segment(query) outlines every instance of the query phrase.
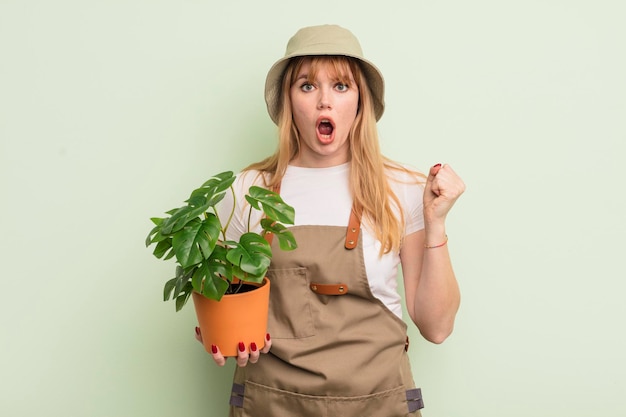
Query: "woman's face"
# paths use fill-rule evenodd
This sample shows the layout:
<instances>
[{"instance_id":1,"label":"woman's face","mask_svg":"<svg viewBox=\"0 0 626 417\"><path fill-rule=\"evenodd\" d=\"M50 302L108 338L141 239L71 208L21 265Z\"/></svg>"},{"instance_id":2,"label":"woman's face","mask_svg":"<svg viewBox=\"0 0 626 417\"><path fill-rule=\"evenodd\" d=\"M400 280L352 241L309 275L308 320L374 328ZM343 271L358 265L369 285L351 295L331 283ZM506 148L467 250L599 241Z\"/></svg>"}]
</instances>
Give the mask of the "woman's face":
<instances>
[{"instance_id":1,"label":"woman's face","mask_svg":"<svg viewBox=\"0 0 626 417\"><path fill-rule=\"evenodd\" d=\"M306 59L296 75L296 80L290 88L290 96L293 118L300 137L300 153L290 162L296 166L309 167L327 167L339 165L350 160L350 147L348 136L356 117L359 103L359 91L351 72L340 78L340 74L335 74L334 67L329 63L320 63L314 79L310 79L311 61Z\"/></svg>"}]
</instances>

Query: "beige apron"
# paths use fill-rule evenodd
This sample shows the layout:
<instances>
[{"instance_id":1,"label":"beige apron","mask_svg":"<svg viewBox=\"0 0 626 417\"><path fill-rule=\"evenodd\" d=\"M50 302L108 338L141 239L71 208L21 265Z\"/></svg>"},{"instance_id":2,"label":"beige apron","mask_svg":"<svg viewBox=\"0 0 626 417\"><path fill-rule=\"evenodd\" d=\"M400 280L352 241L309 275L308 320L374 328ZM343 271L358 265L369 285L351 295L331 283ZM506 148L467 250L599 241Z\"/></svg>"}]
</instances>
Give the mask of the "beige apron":
<instances>
[{"instance_id":1,"label":"beige apron","mask_svg":"<svg viewBox=\"0 0 626 417\"><path fill-rule=\"evenodd\" d=\"M262 355L258 362L236 370L230 404L230 417L380 417L421 416L419 409L423 408L421 393L414 385L407 353L406 324L372 295L365 270L358 218L356 227L320 226L297 226L291 228L299 247L292 251L281 251L276 240L272 243L274 255L268 276L272 282L268 328L273 343L270 352Z\"/></svg>"}]
</instances>

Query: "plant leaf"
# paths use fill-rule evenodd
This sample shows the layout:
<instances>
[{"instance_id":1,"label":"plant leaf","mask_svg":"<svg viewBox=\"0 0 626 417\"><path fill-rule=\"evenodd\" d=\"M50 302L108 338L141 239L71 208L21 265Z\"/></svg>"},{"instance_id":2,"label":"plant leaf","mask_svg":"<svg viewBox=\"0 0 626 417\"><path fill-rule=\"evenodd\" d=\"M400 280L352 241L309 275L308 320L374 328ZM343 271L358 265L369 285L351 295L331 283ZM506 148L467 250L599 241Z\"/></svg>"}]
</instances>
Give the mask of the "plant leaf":
<instances>
[{"instance_id":1,"label":"plant leaf","mask_svg":"<svg viewBox=\"0 0 626 417\"><path fill-rule=\"evenodd\" d=\"M187 268L201 262L203 258L199 248L195 243L196 236L197 236L201 227L201 221L196 221L196 222L175 233L172 239L172 244L176 257L177 261L183 268Z\"/></svg>"},{"instance_id":2,"label":"plant leaf","mask_svg":"<svg viewBox=\"0 0 626 417\"><path fill-rule=\"evenodd\" d=\"M152 222L156 225L149 233L146 239L145 243L147 248L151 244L166 239L161 233L161 225L164 220L163 218L151 218Z\"/></svg>"},{"instance_id":3,"label":"plant leaf","mask_svg":"<svg viewBox=\"0 0 626 417\"><path fill-rule=\"evenodd\" d=\"M175 254L172 247L162 259L165 260L171 259Z\"/></svg>"},{"instance_id":4,"label":"plant leaf","mask_svg":"<svg viewBox=\"0 0 626 417\"><path fill-rule=\"evenodd\" d=\"M209 266L205 261L195 273L199 275L206 275L203 281L201 293L208 298L220 301L229 286L229 281L212 273ZM196 277L194 273L194 280Z\"/></svg>"},{"instance_id":5,"label":"plant leaf","mask_svg":"<svg viewBox=\"0 0 626 417\"><path fill-rule=\"evenodd\" d=\"M209 258L218 240L221 229L219 221L215 215L211 213L207 218L202 221L196 220L175 234L172 240L172 245L176 255L177 260L183 268L187 268L191 266L199 263L204 259Z\"/></svg>"},{"instance_id":6,"label":"plant leaf","mask_svg":"<svg viewBox=\"0 0 626 417\"><path fill-rule=\"evenodd\" d=\"M177 268L176 284L172 295L173 298L178 298L181 293L183 293L186 288L188 288L189 281L192 275L193 269L189 270L185 270L181 268Z\"/></svg>"},{"instance_id":7,"label":"plant leaf","mask_svg":"<svg viewBox=\"0 0 626 417\"><path fill-rule=\"evenodd\" d=\"M172 292L174 289L176 285L177 278L172 278L165 283L164 290L164 301L168 301L170 299Z\"/></svg>"},{"instance_id":8,"label":"plant leaf","mask_svg":"<svg viewBox=\"0 0 626 417\"><path fill-rule=\"evenodd\" d=\"M189 199L187 201L189 205L203 204L209 207L215 206L220 201L224 198L225 192L232 185L236 178L232 171L226 171L212 177L208 180L200 187L192 192Z\"/></svg>"},{"instance_id":9,"label":"plant leaf","mask_svg":"<svg viewBox=\"0 0 626 417\"><path fill-rule=\"evenodd\" d=\"M203 294L209 298L219 301L227 289L230 281L232 281L232 265L226 259L226 248L220 246L216 246L210 258L203 261L197 268L192 277L192 283L194 290Z\"/></svg>"},{"instance_id":10,"label":"plant leaf","mask_svg":"<svg viewBox=\"0 0 626 417\"><path fill-rule=\"evenodd\" d=\"M192 284L188 283L187 284L183 290L183 292L176 299L176 310L177 312L181 310L187 302L192 292L191 285Z\"/></svg>"},{"instance_id":11,"label":"plant leaf","mask_svg":"<svg viewBox=\"0 0 626 417\"><path fill-rule=\"evenodd\" d=\"M171 238L167 238L166 240L159 241L155 248L153 252L154 256L160 259L161 258L172 248L172 240Z\"/></svg>"},{"instance_id":12,"label":"plant leaf","mask_svg":"<svg viewBox=\"0 0 626 417\"><path fill-rule=\"evenodd\" d=\"M226 254L226 258L235 266L247 273L257 277L265 274L270 265L272 253L269 243L262 237L255 233L249 232L244 234L240 238L239 243L235 246Z\"/></svg>"},{"instance_id":13,"label":"plant leaf","mask_svg":"<svg viewBox=\"0 0 626 417\"><path fill-rule=\"evenodd\" d=\"M279 239L279 245L281 249L286 251L295 249L297 248L297 244L293 235L291 231L283 225L279 223L272 221L268 219L262 219L261 222L262 229L269 233L273 233L275 237Z\"/></svg>"},{"instance_id":14,"label":"plant leaf","mask_svg":"<svg viewBox=\"0 0 626 417\"><path fill-rule=\"evenodd\" d=\"M165 219L161 218L154 217L150 219L156 226L160 226L164 220Z\"/></svg>"},{"instance_id":15,"label":"plant leaf","mask_svg":"<svg viewBox=\"0 0 626 417\"><path fill-rule=\"evenodd\" d=\"M256 208L258 208L258 203L260 203L262 209L268 219L282 223L289 224L294 224L295 214L294 208L285 203L279 194L269 190L256 186L252 186L249 190L249 195L245 196L247 201Z\"/></svg>"},{"instance_id":16,"label":"plant leaf","mask_svg":"<svg viewBox=\"0 0 626 417\"><path fill-rule=\"evenodd\" d=\"M200 207L184 206L177 209L172 213L170 217L165 219L161 226L161 233L165 235L170 235L175 233L187 226L189 223L194 221L208 209L208 204Z\"/></svg>"}]
</instances>

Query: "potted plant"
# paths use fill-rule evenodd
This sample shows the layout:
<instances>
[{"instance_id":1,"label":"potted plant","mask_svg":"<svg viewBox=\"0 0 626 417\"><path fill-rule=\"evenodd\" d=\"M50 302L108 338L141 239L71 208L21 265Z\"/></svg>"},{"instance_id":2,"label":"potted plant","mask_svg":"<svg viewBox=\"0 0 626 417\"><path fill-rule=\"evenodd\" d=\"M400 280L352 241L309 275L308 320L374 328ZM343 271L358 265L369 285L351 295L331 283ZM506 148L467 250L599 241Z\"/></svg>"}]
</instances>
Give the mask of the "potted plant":
<instances>
[{"instance_id":1,"label":"potted plant","mask_svg":"<svg viewBox=\"0 0 626 417\"><path fill-rule=\"evenodd\" d=\"M175 277L166 282L164 288L164 300L175 300L176 311L181 310L192 294L206 351L210 351L212 344L218 345L225 356L236 356L238 341L254 342L260 347L264 346L268 312L270 282L265 276L271 262L272 252L268 236L276 236L281 250L291 250L297 247L294 237L284 224L294 224L294 209L283 201L278 193L253 185L245 196L249 205L248 228L238 241L226 240L226 233L233 215L235 205L227 218L221 218L216 207L229 191L235 200L233 185L236 177L230 170L213 176L200 187L194 190L183 206L167 211L168 217L150 219L155 225L146 239L146 246L155 245L153 253L156 258L166 260L174 258L177 265ZM250 220L253 209L263 211L264 217L261 222L262 233L251 232ZM258 296L262 299L258 303L261 311L254 311L250 299ZM257 321L257 328L249 335L245 333ZM234 333L231 341L225 333ZM231 313L230 308L238 309Z\"/></svg>"}]
</instances>

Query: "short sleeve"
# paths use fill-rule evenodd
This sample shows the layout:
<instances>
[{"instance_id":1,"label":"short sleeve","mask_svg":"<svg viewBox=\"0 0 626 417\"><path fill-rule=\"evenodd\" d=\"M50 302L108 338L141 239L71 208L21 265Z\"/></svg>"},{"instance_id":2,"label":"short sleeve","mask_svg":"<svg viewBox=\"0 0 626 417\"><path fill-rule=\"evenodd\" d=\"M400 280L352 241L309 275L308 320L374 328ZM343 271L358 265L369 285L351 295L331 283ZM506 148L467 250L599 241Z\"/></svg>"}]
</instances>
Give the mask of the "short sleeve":
<instances>
[{"instance_id":1,"label":"short sleeve","mask_svg":"<svg viewBox=\"0 0 626 417\"><path fill-rule=\"evenodd\" d=\"M408 235L424 228L423 208L423 198L425 179L421 174L409 169L409 172L393 170L393 174L390 175L390 184L397 197L398 197L405 220L405 235Z\"/></svg>"}]
</instances>

